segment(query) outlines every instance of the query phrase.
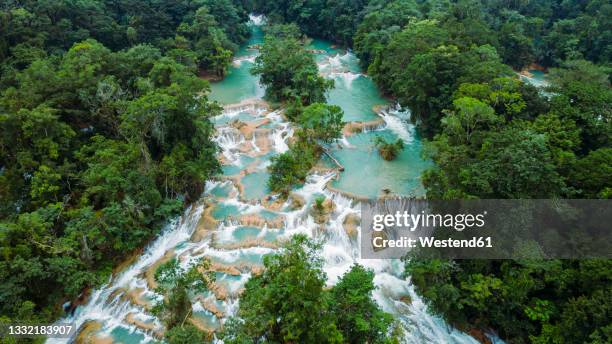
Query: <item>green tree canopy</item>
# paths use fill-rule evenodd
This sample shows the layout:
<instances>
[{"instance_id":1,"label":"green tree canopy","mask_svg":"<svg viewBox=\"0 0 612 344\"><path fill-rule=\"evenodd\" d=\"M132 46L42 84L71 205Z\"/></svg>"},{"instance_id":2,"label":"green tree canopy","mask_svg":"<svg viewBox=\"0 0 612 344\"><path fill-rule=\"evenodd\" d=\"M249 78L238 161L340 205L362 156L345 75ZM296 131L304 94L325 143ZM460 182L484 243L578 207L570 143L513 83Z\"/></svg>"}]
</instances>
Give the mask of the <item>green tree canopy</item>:
<instances>
[{"instance_id":1,"label":"green tree canopy","mask_svg":"<svg viewBox=\"0 0 612 344\"><path fill-rule=\"evenodd\" d=\"M298 98L305 105L317 102L325 102L325 95L328 90L333 87L333 81L325 79L319 75L317 66L312 55L304 49L300 41L293 37L286 36L278 37L268 33L261 49L261 54L255 59L255 64L251 70L253 74L260 75L260 81L266 88L266 95L274 101L283 101Z\"/></svg>"},{"instance_id":2,"label":"green tree canopy","mask_svg":"<svg viewBox=\"0 0 612 344\"><path fill-rule=\"evenodd\" d=\"M309 136L315 139L325 142L330 142L340 137L342 133L342 129L344 125L342 119L344 114L342 110L339 106L323 104L324 103L313 103L305 108L297 120L298 124L304 129Z\"/></svg>"},{"instance_id":3,"label":"green tree canopy","mask_svg":"<svg viewBox=\"0 0 612 344\"><path fill-rule=\"evenodd\" d=\"M296 235L277 253L264 257L265 270L261 275L252 277L246 284L237 317L229 320L222 336L223 340L229 343L283 342L288 341L331 343L384 343L388 342L392 317L380 310L372 298L372 292L375 288L373 281L374 273L358 265L352 267L331 290L324 289L326 277L322 269L322 261L320 255L320 245L303 235Z\"/></svg>"}]
</instances>

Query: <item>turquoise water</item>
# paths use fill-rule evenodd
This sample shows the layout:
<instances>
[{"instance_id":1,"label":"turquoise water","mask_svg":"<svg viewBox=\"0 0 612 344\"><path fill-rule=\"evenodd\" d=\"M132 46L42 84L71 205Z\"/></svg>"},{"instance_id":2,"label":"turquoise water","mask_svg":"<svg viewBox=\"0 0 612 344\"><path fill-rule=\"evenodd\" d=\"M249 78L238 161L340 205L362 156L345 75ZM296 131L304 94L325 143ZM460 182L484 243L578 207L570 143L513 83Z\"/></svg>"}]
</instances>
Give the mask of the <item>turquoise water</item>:
<instances>
[{"instance_id":1,"label":"turquoise water","mask_svg":"<svg viewBox=\"0 0 612 344\"><path fill-rule=\"evenodd\" d=\"M208 191L210 195L211 195L217 198L227 198L229 195L232 187L230 183L225 183L227 184L219 184L215 186L215 187Z\"/></svg>"},{"instance_id":2,"label":"turquoise water","mask_svg":"<svg viewBox=\"0 0 612 344\"><path fill-rule=\"evenodd\" d=\"M139 343L145 339L144 335L137 332L132 331L123 327L117 327L112 330L111 335L111 339L112 337L114 343ZM159 343L154 341L153 343Z\"/></svg>"},{"instance_id":3,"label":"turquoise water","mask_svg":"<svg viewBox=\"0 0 612 344\"><path fill-rule=\"evenodd\" d=\"M325 50L328 55L332 55L337 53L341 51L337 48L331 46L333 45L329 42L325 40L319 39L313 39L307 47L308 49ZM316 60L321 60L319 59L325 55L322 54L315 54Z\"/></svg>"},{"instance_id":4,"label":"turquoise water","mask_svg":"<svg viewBox=\"0 0 612 344\"><path fill-rule=\"evenodd\" d=\"M254 227L247 226L243 226L235 229L232 233L232 242L237 241L243 241L256 238L257 236L261 231L261 229Z\"/></svg>"},{"instance_id":5,"label":"turquoise water","mask_svg":"<svg viewBox=\"0 0 612 344\"><path fill-rule=\"evenodd\" d=\"M528 70L528 72L533 76L529 77L522 75L520 75L521 80L525 81L525 82L529 83L538 88L543 88L547 86L548 86L547 75L543 71L537 70ZM542 93L546 94L546 91Z\"/></svg>"},{"instance_id":6,"label":"turquoise water","mask_svg":"<svg viewBox=\"0 0 612 344\"><path fill-rule=\"evenodd\" d=\"M227 176L231 176L236 175L241 171L241 167L240 166L232 165L223 165L222 168L222 173Z\"/></svg>"},{"instance_id":7,"label":"turquoise water","mask_svg":"<svg viewBox=\"0 0 612 344\"><path fill-rule=\"evenodd\" d=\"M222 104L227 104L236 103L248 98L259 97L264 94L264 90L259 83L259 78L249 73L253 63L244 60L239 67L231 67L229 73L222 82L211 83L211 94L209 95L209 99L217 101Z\"/></svg>"},{"instance_id":8,"label":"turquoise water","mask_svg":"<svg viewBox=\"0 0 612 344\"><path fill-rule=\"evenodd\" d=\"M240 264L253 265L259 265L262 263L264 254L262 254L255 252L251 252L243 250L239 250L237 254L219 257L214 255L211 260L216 263L227 264L242 265Z\"/></svg>"},{"instance_id":9,"label":"turquoise water","mask_svg":"<svg viewBox=\"0 0 612 344\"><path fill-rule=\"evenodd\" d=\"M248 113L241 113L234 116L219 116L213 119L212 122L213 124L218 126L225 125L235 120L238 120L243 122L247 122L256 120L256 117Z\"/></svg>"},{"instance_id":10,"label":"turquoise water","mask_svg":"<svg viewBox=\"0 0 612 344\"><path fill-rule=\"evenodd\" d=\"M230 216L238 216L241 214L239 209L236 205L232 204L221 203L217 203L214 207L212 214L213 218L217 220L223 220Z\"/></svg>"},{"instance_id":11,"label":"turquoise water","mask_svg":"<svg viewBox=\"0 0 612 344\"><path fill-rule=\"evenodd\" d=\"M374 146L373 141L378 134L388 141L397 140L397 136L389 130L382 130L354 135L347 138L352 147L333 150L333 154L346 169L341 174L340 179L332 182L333 187L370 198L374 198L381 195L383 189L388 189L395 194L410 196L420 196L424 194L420 176L423 171L430 166L430 163L420 158L422 147L421 142L415 138L412 143L406 144L404 149L394 161L385 161Z\"/></svg>"},{"instance_id":12,"label":"turquoise water","mask_svg":"<svg viewBox=\"0 0 612 344\"><path fill-rule=\"evenodd\" d=\"M263 218L267 220L272 220L278 217L279 215L276 213L275 212L264 209L265 210L261 210L258 214Z\"/></svg>"},{"instance_id":13,"label":"turquoise water","mask_svg":"<svg viewBox=\"0 0 612 344\"><path fill-rule=\"evenodd\" d=\"M250 164L254 161L255 161L255 158L244 155L240 155L239 161L238 165L223 165L222 168L223 174L227 176L233 176L239 174L242 169Z\"/></svg>"},{"instance_id":14,"label":"turquoise water","mask_svg":"<svg viewBox=\"0 0 612 344\"><path fill-rule=\"evenodd\" d=\"M335 88L329 92L327 100L329 104L338 105L344 110L344 121L371 121L379 118L373 110L373 107L377 105L383 105L387 103L381 96L373 81L365 76L360 76L349 83L349 82L341 78L335 78Z\"/></svg>"},{"instance_id":15,"label":"turquoise water","mask_svg":"<svg viewBox=\"0 0 612 344\"><path fill-rule=\"evenodd\" d=\"M194 318L196 319L207 328L210 329L216 329L220 327L221 325L220 321L211 313L205 310L201 311L194 311L193 314Z\"/></svg>"},{"instance_id":16,"label":"turquoise water","mask_svg":"<svg viewBox=\"0 0 612 344\"><path fill-rule=\"evenodd\" d=\"M249 73L253 63L248 61L242 61L239 66L232 65L229 69L228 74L221 82L211 82L211 92L209 95L209 99L217 101L222 104L227 104L236 103L248 98L261 97L266 92L259 83L259 78ZM260 27L256 26L252 26L252 35L248 42L242 46L236 54L236 58L247 56L255 55L256 51L247 49L249 45L263 43L263 33Z\"/></svg>"},{"instance_id":17,"label":"turquoise water","mask_svg":"<svg viewBox=\"0 0 612 344\"><path fill-rule=\"evenodd\" d=\"M259 199L263 198L269 191L267 184L270 174L264 171L247 174L247 175L242 178L241 182L244 187L244 192L243 197L250 200Z\"/></svg>"},{"instance_id":18,"label":"turquoise water","mask_svg":"<svg viewBox=\"0 0 612 344\"><path fill-rule=\"evenodd\" d=\"M529 70L529 72L533 75L533 79L542 81L545 80L546 75L543 71L539 70Z\"/></svg>"},{"instance_id":19,"label":"turquoise water","mask_svg":"<svg viewBox=\"0 0 612 344\"><path fill-rule=\"evenodd\" d=\"M372 141L376 135L382 135L389 140L395 140L399 137L389 130L357 134L349 137L350 148L333 149L332 153L346 168L331 185L336 188L359 196L373 198L381 195L382 189L389 189L395 194L409 196L422 196L424 192L420 177L421 173L431 164L421 158L422 143L415 133L395 161L385 161L381 158ZM314 38L307 48L325 51L314 55L322 75L334 80L335 86L327 95L328 103L340 106L344 112L344 121L371 121L381 118L374 112L374 107L389 104L388 100L383 97L372 80L363 74L355 55L343 49L333 47L330 42ZM223 103L235 103L252 97L263 97L265 91L259 84L257 78L250 74L251 62L243 61L238 65L232 65L228 75L223 81L212 84L211 98ZM268 172L258 171L244 176L241 181L244 187L243 198L250 200L261 199L269 193L267 186ZM256 51L246 49L248 44L260 44L264 38L260 27L253 26L254 36L238 51L237 58L256 55ZM236 175L245 167L255 159L249 157L248 161L241 161L239 166L223 166L223 174L228 175ZM218 206L213 212L214 218L224 218L238 211L235 207ZM244 121L255 120L251 114L240 114L235 117ZM231 120L226 117L220 117L216 119L217 126L227 123ZM268 160L273 153L256 159L260 161ZM266 214L268 219L274 218L276 214ZM267 127L274 126L268 123Z\"/></svg>"},{"instance_id":20,"label":"turquoise water","mask_svg":"<svg viewBox=\"0 0 612 344\"><path fill-rule=\"evenodd\" d=\"M271 242L275 241L277 239L279 232L271 230L267 230L263 235L261 235L263 230L260 228L248 226L240 226L232 231L231 236L223 236L218 240L223 243L228 242L242 242L250 240L259 239L266 241Z\"/></svg>"},{"instance_id":21,"label":"turquoise water","mask_svg":"<svg viewBox=\"0 0 612 344\"><path fill-rule=\"evenodd\" d=\"M220 272L216 272L215 275L216 283L223 284L226 286L230 284L234 284L240 281L242 276L238 275L232 275Z\"/></svg>"}]
</instances>

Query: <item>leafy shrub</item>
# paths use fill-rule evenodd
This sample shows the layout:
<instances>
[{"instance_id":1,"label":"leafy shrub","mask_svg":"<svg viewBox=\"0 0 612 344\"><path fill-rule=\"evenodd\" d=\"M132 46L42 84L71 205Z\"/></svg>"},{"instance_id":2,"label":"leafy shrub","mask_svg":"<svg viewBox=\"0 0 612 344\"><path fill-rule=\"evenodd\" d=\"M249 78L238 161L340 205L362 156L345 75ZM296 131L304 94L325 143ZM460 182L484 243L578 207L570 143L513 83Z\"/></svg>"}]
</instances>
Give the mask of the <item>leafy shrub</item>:
<instances>
[{"instance_id":1,"label":"leafy shrub","mask_svg":"<svg viewBox=\"0 0 612 344\"><path fill-rule=\"evenodd\" d=\"M377 147L380 154L384 160L390 161L396 158L400 151L404 149L404 142L400 139L394 142L387 142L384 138L380 136L376 136L374 140L375 146Z\"/></svg>"}]
</instances>

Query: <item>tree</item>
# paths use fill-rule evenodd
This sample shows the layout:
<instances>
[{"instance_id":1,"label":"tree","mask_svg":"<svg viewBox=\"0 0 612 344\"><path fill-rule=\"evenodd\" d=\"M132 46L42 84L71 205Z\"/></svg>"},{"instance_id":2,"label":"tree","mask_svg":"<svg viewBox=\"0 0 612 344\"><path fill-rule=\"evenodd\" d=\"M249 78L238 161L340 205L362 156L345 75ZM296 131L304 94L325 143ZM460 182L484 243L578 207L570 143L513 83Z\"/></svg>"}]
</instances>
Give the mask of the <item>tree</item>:
<instances>
[{"instance_id":1,"label":"tree","mask_svg":"<svg viewBox=\"0 0 612 344\"><path fill-rule=\"evenodd\" d=\"M237 16L237 15L228 0L217 2L207 1L205 6L200 7L195 13L191 23L182 23L177 30L188 39L185 43L197 56L199 67L202 69L214 72L217 76L224 76L228 66L231 62L231 53L237 50L237 46L227 35L225 30L219 27L221 25L229 25L228 28L233 27L232 31L235 39L241 42L245 39L239 32L243 24L230 24L237 19L231 16ZM230 17L218 17L212 13L209 6L213 6L218 15L225 13ZM181 37L175 38L175 44L179 49ZM222 24L216 19L224 19Z\"/></svg>"},{"instance_id":2,"label":"tree","mask_svg":"<svg viewBox=\"0 0 612 344\"><path fill-rule=\"evenodd\" d=\"M163 320L168 330L171 330L176 327L182 328L182 330L176 330L168 334L174 341L181 342L186 337L192 337L194 334L190 326L184 327L186 320L191 313L192 307L189 293L201 293L207 290L210 283L214 282L214 273L208 271L209 263L205 260L201 260L187 269L180 266L178 259L173 259L159 266L155 273L155 279L158 284L156 291L164 296L164 300L155 305L153 312Z\"/></svg>"},{"instance_id":3,"label":"tree","mask_svg":"<svg viewBox=\"0 0 612 344\"><path fill-rule=\"evenodd\" d=\"M330 311L337 316L337 327L344 335L345 341L349 343L384 343L387 339L387 334L393 319L391 315L380 310L378 306L372 298L372 293L375 288L373 281L374 273L360 265L356 264L349 271L344 274L340 280L331 290L331 300Z\"/></svg>"},{"instance_id":4,"label":"tree","mask_svg":"<svg viewBox=\"0 0 612 344\"><path fill-rule=\"evenodd\" d=\"M453 107L457 110L444 117L441 122L444 128L444 133L454 142L461 144L471 144L473 135L477 132L491 128L503 121L495 113L494 109L485 103L473 98L465 97L453 100Z\"/></svg>"},{"instance_id":5,"label":"tree","mask_svg":"<svg viewBox=\"0 0 612 344\"><path fill-rule=\"evenodd\" d=\"M304 109L297 119L297 122L309 137L328 143L338 138L342 135L342 130L344 123L342 120L344 114L342 110L339 106L323 104L324 103L314 103L304 108Z\"/></svg>"},{"instance_id":6,"label":"tree","mask_svg":"<svg viewBox=\"0 0 612 344\"><path fill-rule=\"evenodd\" d=\"M247 12L243 10L240 6L236 5L234 1L228 0L205 0L198 2L203 6L208 8L209 13L217 19L218 25L225 33L230 41L236 44L244 43L250 34L247 24L248 18Z\"/></svg>"},{"instance_id":7,"label":"tree","mask_svg":"<svg viewBox=\"0 0 612 344\"><path fill-rule=\"evenodd\" d=\"M612 148L602 148L589 152L588 155L577 161L572 171L570 180L573 185L582 192L582 196L586 198L608 198L612 197Z\"/></svg>"},{"instance_id":8,"label":"tree","mask_svg":"<svg viewBox=\"0 0 612 344\"><path fill-rule=\"evenodd\" d=\"M550 90L554 95L552 101L552 111L556 112L562 118L568 118L575 121L578 126L582 128L581 139L583 144L582 152L593 150L606 146L611 141L612 129L612 91L606 70L587 61L579 60L575 61L567 61L562 68L550 70Z\"/></svg>"},{"instance_id":9,"label":"tree","mask_svg":"<svg viewBox=\"0 0 612 344\"><path fill-rule=\"evenodd\" d=\"M165 336L169 344L184 344L201 343L206 341L205 335L197 328L193 325L190 324L186 324L182 326L176 326L171 329L167 332Z\"/></svg>"},{"instance_id":10,"label":"tree","mask_svg":"<svg viewBox=\"0 0 612 344\"><path fill-rule=\"evenodd\" d=\"M295 37L276 37L268 34L252 69L251 74L260 75L260 82L266 86L266 96L275 101L284 101L299 98L305 106L316 102L325 102L325 94L333 85L333 81L325 79L319 75L317 66L311 54L307 52Z\"/></svg>"},{"instance_id":11,"label":"tree","mask_svg":"<svg viewBox=\"0 0 612 344\"><path fill-rule=\"evenodd\" d=\"M279 253L271 254L264 257L265 270L261 275L252 277L247 281L236 318L229 319L221 336L225 343L250 343L295 341L300 342L342 343L389 343L389 331L392 321L391 315L381 311L372 298L372 292L375 288L373 281L374 273L358 265L353 266L330 291L324 288L326 276L322 269L322 261L319 255L320 245L303 235L295 235L287 242Z\"/></svg>"},{"instance_id":12,"label":"tree","mask_svg":"<svg viewBox=\"0 0 612 344\"><path fill-rule=\"evenodd\" d=\"M257 343L262 341L279 342L300 342L341 343L343 337L336 327L333 316L327 311L328 301L323 288L325 284L325 274L322 269L322 261L318 254L320 246L302 235L296 235L285 245L280 253L264 256L265 271L260 275L252 277L246 284L237 315L241 320L223 334L223 340L229 343L238 342L238 338L248 338L248 342Z\"/></svg>"},{"instance_id":13,"label":"tree","mask_svg":"<svg viewBox=\"0 0 612 344\"><path fill-rule=\"evenodd\" d=\"M440 122L442 111L450 106L453 93L461 83L471 82L484 83L505 75L510 75L510 70L502 64L494 48L489 45L463 47L454 42L451 32L434 20L423 20L410 23L400 32L394 34L386 47L374 60L368 69L374 80L387 91L397 96L400 104L409 108L423 133L430 138L440 131Z\"/></svg>"},{"instance_id":14,"label":"tree","mask_svg":"<svg viewBox=\"0 0 612 344\"><path fill-rule=\"evenodd\" d=\"M219 170L209 117L220 109L204 96L209 84L194 75L195 70L162 56L161 50L150 45L140 45L115 53L94 39L86 39L73 45L68 51L54 50L34 58L29 65L21 65L26 59L4 66L0 86L0 194L3 201L0 207L0 252L0 278L7 289L1 289L0 310L12 320L49 322L58 317L62 309L56 305L80 294L85 287L91 287L107 280L113 265L152 238L172 216L177 216L186 202L200 195L205 180ZM138 40L152 32L138 27ZM50 42L54 37L41 46L63 46L64 42ZM54 3L43 1L40 6L54 6ZM60 18L66 14L59 8Z\"/></svg>"},{"instance_id":15,"label":"tree","mask_svg":"<svg viewBox=\"0 0 612 344\"><path fill-rule=\"evenodd\" d=\"M393 34L399 31L412 20L420 19L422 15L418 8L416 1L412 0L396 0L380 4L372 1L366 9L367 13L359 24L356 31L353 39L354 43L354 48L361 64L366 67L371 63L376 55L383 53L382 49L387 45Z\"/></svg>"},{"instance_id":16,"label":"tree","mask_svg":"<svg viewBox=\"0 0 612 344\"><path fill-rule=\"evenodd\" d=\"M462 187L468 192L481 198L548 198L563 193L564 183L556 171L552 158L546 144L546 138L531 131L509 128L498 133L490 135L483 143L481 150L478 154L478 160L459 171L459 177Z\"/></svg>"},{"instance_id":17,"label":"tree","mask_svg":"<svg viewBox=\"0 0 612 344\"><path fill-rule=\"evenodd\" d=\"M317 145L315 141L311 139L304 133L298 132L296 142L291 145L290 150L277 156L271 158L271 164L269 168L270 176L268 183L270 190L286 195L290 192L292 187L304 181L308 173L319 158L321 147Z\"/></svg>"},{"instance_id":18,"label":"tree","mask_svg":"<svg viewBox=\"0 0 612 344\"><path fill-rule=\"evenodd\" d=\"M524 34L523 27L519 22L509 21L502 25L500 35L500 46L501 44L500 54L503 58L504 62L516 69L520 69L532 62L534 58L532 49L534 48L530 38Z\"/></svg>"},{"instance_id":19,"label":"tree","mask_svg":"<svg viewBox=\"0 0 612 344\"><path fill-rule=\"evenodd\" d=\"M402 139L398 139L394 142L388 142L381 136L375 136L374 143L378 149L379 152L383 159L389 161L394 160L400 152L400 151L404 149L404 143Z\"/></svg>"}]
</instances>

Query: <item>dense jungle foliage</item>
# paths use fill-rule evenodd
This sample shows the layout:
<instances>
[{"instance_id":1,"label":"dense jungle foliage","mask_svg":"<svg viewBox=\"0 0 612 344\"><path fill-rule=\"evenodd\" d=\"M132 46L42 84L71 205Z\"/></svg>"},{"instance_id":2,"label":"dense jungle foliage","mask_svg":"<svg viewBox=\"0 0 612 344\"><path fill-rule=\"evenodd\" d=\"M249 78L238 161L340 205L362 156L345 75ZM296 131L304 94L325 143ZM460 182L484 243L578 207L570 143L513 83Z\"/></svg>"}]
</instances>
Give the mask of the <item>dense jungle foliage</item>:
<instances>
[{"instance_id":1,"label":"dense jungle foliage","mask_svg":"<svg viewBox=\"0 0 612 344\"><path fill-rule=\"evenodd\" d=\"M370 75L383 91L411 110L420 131L428 140L426 153L436 166L424 174L423 179L429 199L504 198L610 198L612 189L612 151L611 142L612 92L610 85L612 42L612 4L608 1L510 1L460 0L282 1L256 1L255 10L266 14L271 21L297 24L308 35L330 39L353 49ZM426 298L434 310L461 328L493 329L512 343L606 343L612 341L612 263L608 260L547 260L523 261L465 260L449 261L413 259L407 263L407 271L420 294ZM520 81L514 71L527 67L549 69L549 86L542 90Z\"/></svg>"},{"instance_id":2,"label":"dense jungle foliage","mask_svg":"<svg viewBox=\"0 0 612 344\"><path fill-rule=\"evenodd\" d=\"M221 109L207 100L208 82L198 77L198 73L223 75L234 51L247 37L247 14L241 4L227 0L169 1L49 1L3 1L0 7L0 277L0 312L2 320L48 322L61 314L62 301L73 299L85 289L106 281L114 265L142 246L191 200L199 198L205 180L219 170L209 117Z\"/></svg>"},{"instance_id":3,"label":"dense jungle foliage","mask_svg":"<svg viewBox=\"0 0 612 344\"><path fill-rule=\"evenodd\" d=\"M219 112L219 106L207 100L208 82L198 77L223 78L235 50L248 37L246 22L250 11L266 14L271 23L294 24L271 27L254 71L261 76L270 98L287 103L289 118L301 129L288 152L275 158L272 168L271 188L284 193L304 179L326 143L340 136L341 110L323 103L330 84L320 77L311 55L304 50L302 35L325 38L352 49L382 91L411 110L435 167L422 176L428 198L611 198L612 190L611 104L612 4L607 0L552 0L530 1L474 0L146 0L0 1L0 320L49 322L61 314L61 303L108 279L113 267L152 238L171 217L200 195L204 181L219 170L209 117ZM460 328L492 329L511 343L608 343L612 341L612 262L608 260L449 261L413 259L405 267L417 289L435 311ZM392 324L371 300L372 274L357 265L333 288L327 291L314 244L298 236L280 254L266 257L266 272L249 280L238 316L249 321L232 320L225 335L229 342L256 341L264 335L276 341L339 341L355 343L388 341ZM165 271L175 276L159 289L168 299L157 308L172 342L185 343L204 340L193 327L174 326L186 309L186 285L207 283L169 263L156 277L164 283ZM526 68L548 69L548 88L540 90L519 80L514 72ZM282 312L295 322L273 322ZM319 313L312 323L313 304ZM297 287L307 280L310 288Z\"/></svg>"}]
</instances>

